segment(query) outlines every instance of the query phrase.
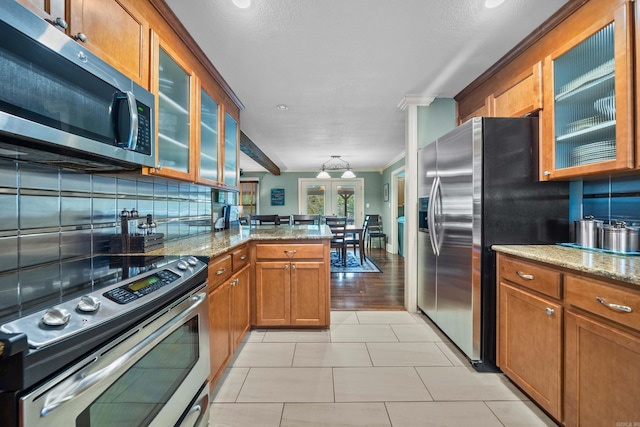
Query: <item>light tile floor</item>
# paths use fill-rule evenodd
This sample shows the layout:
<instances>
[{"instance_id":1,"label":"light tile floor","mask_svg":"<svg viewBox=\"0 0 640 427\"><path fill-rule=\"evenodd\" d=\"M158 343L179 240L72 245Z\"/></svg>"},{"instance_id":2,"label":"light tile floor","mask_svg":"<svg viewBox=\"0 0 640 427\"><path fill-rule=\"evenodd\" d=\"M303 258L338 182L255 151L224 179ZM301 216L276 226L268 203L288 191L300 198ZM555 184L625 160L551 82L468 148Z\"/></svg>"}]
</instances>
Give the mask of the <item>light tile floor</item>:
<instances>
[{"instance_id":1,"label":"light tile floor","mask_svg":"<svg viewBox=\"0 0 640 427\"><path fill-rule=\"evenodd\" d=\"M210 427L235 427L388 426L431 426L518 427L555 426L554 422L501 374L477 373L449 340L422 315L399 311L333 311L330 330L254 330L250 332L214 390L210 421Z\"/></svg>"}]
</instances>

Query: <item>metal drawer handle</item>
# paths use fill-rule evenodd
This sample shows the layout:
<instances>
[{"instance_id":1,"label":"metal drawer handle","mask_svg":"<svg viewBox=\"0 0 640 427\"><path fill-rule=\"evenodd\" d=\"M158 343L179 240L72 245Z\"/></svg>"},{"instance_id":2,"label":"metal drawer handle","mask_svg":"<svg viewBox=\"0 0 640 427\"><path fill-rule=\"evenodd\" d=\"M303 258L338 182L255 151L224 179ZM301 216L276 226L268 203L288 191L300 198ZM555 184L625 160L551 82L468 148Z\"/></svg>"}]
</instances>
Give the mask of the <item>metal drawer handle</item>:
<instances>
[{"instance_id":1,"label":"metal drawer handle","mask_svg":"<svg viewBox=\"0 0 640 427\"><path fill-rule=\"evenodd\" d=\"M226 272L226 268L221 268L220 270L216 271L216 275L221 275Z\"/></svg>"},{"instance_id":2,"label":"metal drawer handle","mask_svg":"<svg viewBox=\"0 0 640 427\"><path fill-rule=\"evenodd\" d=\"M527 274L520 271L517 271L516 274L523 279L528 280L534 280L535 276L531 274Z\"/></svg>"},{"instance_id":3,"label":"metal drawer handle","mask_svg":"<svg viewBox=\"0 0 640 427\"><path fill-rule=\"evenodd\" d=\"M595 299L601 304L611 309L623 312L630 313L633 311L631 307L612 303L607 303L604 299L600 297L596 297Z\"/></svg>"},{"instance_id":4,"label":"metal drawer handle","mask_svg":"<svg viewBox=\"0 0 640 427\"><path fill-rule=\"evenodd\" d=\"M295 255L297 252L297 250L284 250L285 254L290 255Z\"/></svg>"},{"instance_id":5,"label":"metal drawer handle","mask_svg":"<svg viewBox=\"0 0 640 427\"><path fill-rule=\"evenodd\" d=\"M548 306L545 310L546 314L551 315L553 315L555 312L555 310L549 307Z\"/></svg>"}]
</instances>

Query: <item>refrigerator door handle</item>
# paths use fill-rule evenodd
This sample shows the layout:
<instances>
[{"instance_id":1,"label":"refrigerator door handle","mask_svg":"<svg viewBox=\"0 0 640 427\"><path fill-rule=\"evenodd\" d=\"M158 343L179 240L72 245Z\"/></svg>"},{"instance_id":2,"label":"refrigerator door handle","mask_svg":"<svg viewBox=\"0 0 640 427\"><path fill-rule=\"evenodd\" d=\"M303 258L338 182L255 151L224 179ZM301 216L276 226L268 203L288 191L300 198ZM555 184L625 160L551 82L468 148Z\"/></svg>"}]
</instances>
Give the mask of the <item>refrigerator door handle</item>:
<instances>
[{"instance_id":1,"label":"refrigerator door handle","mask_svg":"<svg viewBox=\"0 0 640 427\"><path fill-rule=\"evenodd\" d=\"M439 247L436 227L435 224L435 211L436 201L435 199L439 189L440 183L440 178L438 175L435 179L430 192L428 214L428 224L430 232L429 234L431 246L433 251L436 256L439 256Z\"/></svg>"}]
</instances>

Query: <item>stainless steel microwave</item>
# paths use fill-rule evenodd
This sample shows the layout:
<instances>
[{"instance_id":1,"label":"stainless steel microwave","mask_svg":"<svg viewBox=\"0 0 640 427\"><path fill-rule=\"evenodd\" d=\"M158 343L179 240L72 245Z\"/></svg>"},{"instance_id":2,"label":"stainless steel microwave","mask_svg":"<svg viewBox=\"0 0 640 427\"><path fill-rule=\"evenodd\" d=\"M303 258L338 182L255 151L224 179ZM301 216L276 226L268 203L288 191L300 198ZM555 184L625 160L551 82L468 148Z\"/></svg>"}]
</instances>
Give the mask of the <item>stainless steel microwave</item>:
<instances>
[{"instance_id":1,"label":"stainless steel microwave","mask_svg":"<svg viewBox=\"0 0 640 427\"><path fill-rule=\"evenodd\" d=\"M0 5L0 78L2 82L0 93L0 157L92 171L134 169L143 166L155 167L154 95L125 76L67 36L14 1L2 1Z\"/></svg>"}]
</instances>

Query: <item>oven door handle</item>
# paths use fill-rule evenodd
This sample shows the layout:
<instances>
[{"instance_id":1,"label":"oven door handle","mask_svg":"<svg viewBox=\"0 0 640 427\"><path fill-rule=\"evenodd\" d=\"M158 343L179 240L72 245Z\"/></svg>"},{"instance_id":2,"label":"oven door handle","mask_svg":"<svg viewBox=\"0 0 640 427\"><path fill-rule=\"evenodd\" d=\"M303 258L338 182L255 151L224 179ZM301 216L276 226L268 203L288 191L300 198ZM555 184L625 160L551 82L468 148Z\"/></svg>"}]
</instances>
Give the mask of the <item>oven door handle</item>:
<instances>
[{"instance_id":1,"label":"oven door handle","mask_svg":"<svg viewBox=\"0 0 640 427\"><path fill-rule=\"evenodd\" d=\"M190 296L190 304L159 328L134 346L108 365L93 372L91 367L78 372L49 391L45 400L43 408L40 413L42 417L46 416L66 402L77 397L107 378L119 372L127 369L138 361L146 353L145 349L153 345L155 341L163 339L165 335L168 335L177 324L182 324L201 303L206 300L207 294L203 292Z\"/></svg>"}]
</instances>

